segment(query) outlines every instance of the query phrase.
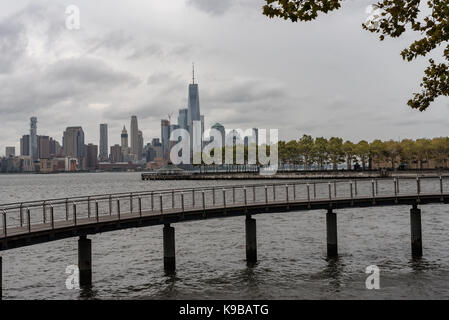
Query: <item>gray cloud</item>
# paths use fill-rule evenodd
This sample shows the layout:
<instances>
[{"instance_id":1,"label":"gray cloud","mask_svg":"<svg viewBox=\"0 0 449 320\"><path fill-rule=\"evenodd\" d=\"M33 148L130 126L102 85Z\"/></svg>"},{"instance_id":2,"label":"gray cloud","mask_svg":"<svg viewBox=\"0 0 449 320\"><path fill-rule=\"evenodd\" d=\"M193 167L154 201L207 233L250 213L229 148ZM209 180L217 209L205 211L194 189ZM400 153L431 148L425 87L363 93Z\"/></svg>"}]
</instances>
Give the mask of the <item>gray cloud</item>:
<instances>
[{"instance_id":1,"label":"gray cloud","mask_svg":"<svg viewBox=\"0 0 449 320\"><path fill-rule=\"evenodd\" d=\"M221 15L231 8L235 3L237 1L233 0L187 0L187 4L207 13L215 15Z\"/></svg>"}]
</instances>

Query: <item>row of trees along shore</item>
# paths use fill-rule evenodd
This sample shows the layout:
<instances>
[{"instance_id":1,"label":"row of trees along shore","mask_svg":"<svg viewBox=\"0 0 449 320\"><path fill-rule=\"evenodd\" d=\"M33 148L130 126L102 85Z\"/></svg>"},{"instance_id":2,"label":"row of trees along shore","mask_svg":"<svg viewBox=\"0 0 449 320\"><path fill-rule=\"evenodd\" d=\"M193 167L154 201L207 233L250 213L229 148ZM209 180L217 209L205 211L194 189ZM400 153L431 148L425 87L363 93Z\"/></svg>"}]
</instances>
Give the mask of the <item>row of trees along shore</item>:
<instances>
[{"instance_id":1,"label":"row of trees along shore","mask_svg":"<svg viewBox=\"0 0 449 320\"><path fill-rule=\"evenodd\" d=\"M449 137L439 137L431 139L424 138L415 140L409 139L398 141L391 140L387 141L375 140L370 143L364 140L357 142L345 141L341 138L335 137L328 139L321 137L314 138L309 135L305 135L298 140L284 141L279 141L278 148L279 159L281 163L296 164L303 165L306 170L318 165L318 169L324 169L326 165L332 165L333 170L337 170L339 164L346 163L348 169L354 166L360 166L363 170L370 169L388 168L395 169L400 167L420 169L429 168L447 168L447 164L449 156ZM431 167L428 163L432 162Z\"/></svg>"}]
</instances>

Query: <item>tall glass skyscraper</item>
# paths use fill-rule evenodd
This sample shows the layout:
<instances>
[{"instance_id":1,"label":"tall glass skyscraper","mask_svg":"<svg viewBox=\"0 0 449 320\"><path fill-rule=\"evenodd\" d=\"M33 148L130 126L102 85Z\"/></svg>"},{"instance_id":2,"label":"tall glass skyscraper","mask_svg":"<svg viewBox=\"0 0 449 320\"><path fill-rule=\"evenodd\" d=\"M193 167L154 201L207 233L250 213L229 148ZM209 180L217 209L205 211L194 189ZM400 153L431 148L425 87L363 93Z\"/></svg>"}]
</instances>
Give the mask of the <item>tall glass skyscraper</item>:
<instances>
[{"instance_id":1,"label":"tall glass skyscraper","mask_svg":"<svg viewBox=\"0 0 449 320\"><path fill-rule=\"evenodd\" d=\"M139 148L138 127L137 116L133 115L131 118L131 127L130 125L131 130L130 148L130 152L137 157L139 152Z\"/></svg>"},{"instance_id":2,"label":"tall glass skyscraper","mask_svg":"<svg viewBox=\"0 0 449 320\"><path fill-rule=\"evenodd\" d=\"M201 122L200 106L199 99L199 91L198 84L195 83L195 78L194 67L193 69L192 84L189 85L188 98L188 121L190 137L191 141L190 148L190 155L191 163L193 163L193 154L194 150L198 151L201 147L202 141L201 143L202 138L198 136L202 134L200 132L194 132L193 128L194 121ZM200 130L201 132L201 124L200 125ZM194 133L196 134L194 137Z\"/></svg>"},{"instance_id":3,"label":"tall glass skyscraper","mask_svg":"<svg viewBox=\"0 0 449 320\"><path fill-rule=\"evenodd\" d=\"M37 131L37 118L35 117L31 117L30 120L30 142L29 147L30 145L30 150L29 154L32 158L35 162L38 158L38 150Z\"/></svg>"},{"instance_id":4,"label":"tall glass skyscraper","mask_svg":"<svg viewBox=\"0 0 449 320\"><path fill-rule=\"evenodd\" d=\"M108 159L108 125L106 124L100 124L100 153L99 155L101 160L104 161Z\"/></svg>"}]
</instances>

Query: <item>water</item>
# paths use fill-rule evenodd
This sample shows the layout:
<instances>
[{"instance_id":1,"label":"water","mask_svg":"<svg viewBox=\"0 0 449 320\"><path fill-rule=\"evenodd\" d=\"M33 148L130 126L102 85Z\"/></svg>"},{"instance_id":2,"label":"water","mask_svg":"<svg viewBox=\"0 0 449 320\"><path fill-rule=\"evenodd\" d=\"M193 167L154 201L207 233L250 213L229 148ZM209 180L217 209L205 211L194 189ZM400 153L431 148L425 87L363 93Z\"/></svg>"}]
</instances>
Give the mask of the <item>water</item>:
<instances>
[{"instance_id":1,"label":"water","mask_svg":"<svg viewBox=\"0 0 449 320\"><path fill-rule=\"evenodd\" d=\"M439 205L422 205L423 241L424 259L413 261L410 255L409 206L361 208L338 210L339 258L336 262L326 260L325 227L325 211L307 211L257 215L259 264L249 269L245 262L244 217L217 219L176 224L177 276L165 276L162 263L162 227L158 226L99 234L90 237L93 241L93 289L88 291L68 290L65 285L67 266L77 264L77 238L68 239L1 252L3 259L3 295L5 299L389 299L449 299L449 206ZM105 193L230 184L236 183L229 181L141 181L139 173L103 173L99 174L21 175L0 175L0 203ZM380 290L367 290L365 268L370 265L377 265L380 269ZM401 191L414 188L414 181L403 182ZM380 184L380 191L388 192L389 185ZM433 186L423 184L423 190L429 190Z\"/></svg>"}]
</instances>

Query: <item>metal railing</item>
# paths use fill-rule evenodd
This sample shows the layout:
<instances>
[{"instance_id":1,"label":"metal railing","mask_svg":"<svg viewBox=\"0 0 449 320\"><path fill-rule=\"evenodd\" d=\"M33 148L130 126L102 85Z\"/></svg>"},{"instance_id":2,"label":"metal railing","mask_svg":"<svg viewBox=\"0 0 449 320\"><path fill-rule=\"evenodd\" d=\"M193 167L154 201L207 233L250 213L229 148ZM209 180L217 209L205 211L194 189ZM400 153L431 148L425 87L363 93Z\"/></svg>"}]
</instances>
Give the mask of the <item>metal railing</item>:
<instances>
[{"instance_id":1,"label":"metal railing","mask_svg":"<svg viewBox=\"0 0 449 320\"><path fill-rule=\"evenodd\" d=\"M409 179L388 178L321 181L292 181L277 183L270 183L216 186L145 191L137 191L126 193L117 193L50 199L0 205L0 210L2 217L1 237L5 237L15 232L20 233L37 231L43 229L52 229L83 224L98 223L102 221L119 221L124 218L148 215L162 215L172 212L182 212L194 209L203 210L204 215L207 209L216 208L221 208L225 209L234 206L247 206L252 204L287 203L301 201L311 202L315 200L331 201L337 199L343 199L372 198L373 204L379 196L422 195L428 193L443 195L444 187L449 191L449 186L443 177L435 178L417 178L415 183Z\"/></svg>"}]
</instances>

